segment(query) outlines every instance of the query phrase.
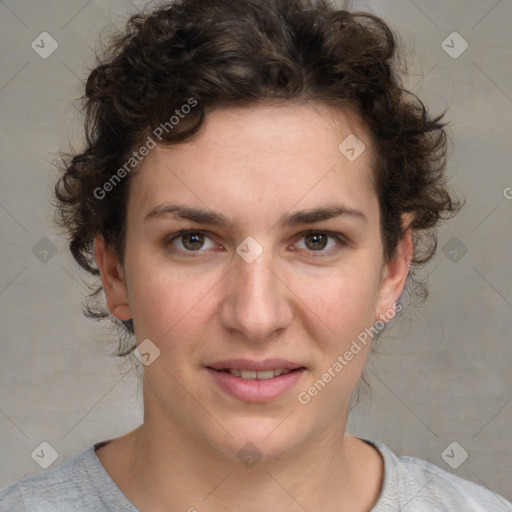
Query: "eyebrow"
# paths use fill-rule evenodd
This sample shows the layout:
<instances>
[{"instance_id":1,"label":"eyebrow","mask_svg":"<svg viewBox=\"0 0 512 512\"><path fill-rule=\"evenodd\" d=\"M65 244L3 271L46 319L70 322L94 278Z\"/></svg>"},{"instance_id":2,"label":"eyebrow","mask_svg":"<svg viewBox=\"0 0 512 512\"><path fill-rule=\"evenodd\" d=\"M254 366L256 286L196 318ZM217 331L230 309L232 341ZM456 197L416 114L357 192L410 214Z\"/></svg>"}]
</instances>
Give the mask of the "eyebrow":
<instances>
[{"instance_id":1,"label":"eyebrow","mask_svg":"<svg viewBox=\"0 0 512 512\"><path fill-rule=\"evenodd\" d=\"M170 203L171 204L161 204L152 209L144 218L143 222L144 224L150 221L174 216L200 224L205 224L223 227L231 231L233 225L232 221L227 217L219 213L210 210ZM365 214L361 211L336 204L332 204L321 207L283 214L277 223L283 227L290 227L323 221L342 216L347 216L367 222L369 222Z\"/></svg>"}]
</instances>

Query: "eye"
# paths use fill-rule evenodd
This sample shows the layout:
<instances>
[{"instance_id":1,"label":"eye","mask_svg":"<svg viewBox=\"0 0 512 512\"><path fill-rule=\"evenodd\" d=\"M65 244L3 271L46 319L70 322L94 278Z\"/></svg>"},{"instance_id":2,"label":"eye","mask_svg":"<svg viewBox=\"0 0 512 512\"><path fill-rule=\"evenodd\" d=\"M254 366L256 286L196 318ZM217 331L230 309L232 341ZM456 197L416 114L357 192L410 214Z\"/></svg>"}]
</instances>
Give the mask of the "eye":
<instances>
[{"instance_id":1,"label":"eye","mask_svg":"<svg viewBox=\"0 0 512 512\"><path fill-rule=\"evenodd\" d=\"M341 234L322 231L311 231L302 235L302 237L295 245L298 249L305 250L309 252L317 252L329 255L339 251L347 242L345 238Z\"/></svg>"},{"instance_id":2,"label":"eye","mask_svg":"<svg viewBox=\"0 0 512 512\"><path fill-rule=\"evenodd\" d=\"M200 249L208 250L218 246L202 231L183 231L169 237L166 242L166 246L170 247L172 251L185 253L196 252L205 252Z\"/></svg>"}]
</instances>

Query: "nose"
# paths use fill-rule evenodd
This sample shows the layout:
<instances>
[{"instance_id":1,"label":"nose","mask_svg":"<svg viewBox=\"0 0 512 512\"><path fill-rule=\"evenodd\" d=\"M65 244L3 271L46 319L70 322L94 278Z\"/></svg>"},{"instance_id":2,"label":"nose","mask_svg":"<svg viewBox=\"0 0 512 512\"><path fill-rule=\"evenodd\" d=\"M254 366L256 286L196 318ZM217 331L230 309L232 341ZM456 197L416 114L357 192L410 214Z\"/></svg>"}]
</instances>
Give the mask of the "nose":
<instances>
[{"instance_id":1,"label":"nose","mask_svg":"<svg viewBox=\"0 0 512 512\"><path fill-rule=\"evenodd\" d=\"M244 338L252 342L263 342L279 331L283 331L290 325L292 318L292 310L290 300L290 292L264 252L256 261L248 263L240 257L236 257L232 271L227 275L226 292L221 308L221 320L223 327L232 332L236 331L243 334Z\"/></svg>"}]
</instances>

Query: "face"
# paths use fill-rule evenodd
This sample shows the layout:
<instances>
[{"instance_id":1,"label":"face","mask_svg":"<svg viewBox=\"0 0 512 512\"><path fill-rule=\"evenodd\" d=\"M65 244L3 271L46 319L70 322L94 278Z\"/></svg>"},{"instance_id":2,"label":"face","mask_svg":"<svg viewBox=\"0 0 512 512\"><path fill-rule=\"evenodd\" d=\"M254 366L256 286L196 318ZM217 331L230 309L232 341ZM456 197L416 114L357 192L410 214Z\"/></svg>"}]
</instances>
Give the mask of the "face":
<instances>
[{"instance_id":1,"label":"face","mask_svg":"<svg viewBox=\"0 0 512 512\"><path fill-rule=\"evenodd\" d=\"M361 375L370 348L369 329L378 320L389 320L408 274L408 236L401 242L397 259L385 265L379 226L379 203L371 179L372 148L366 127L354 113L329 110L319 105L288 104L283 106L217 109L208 115L205 127L195 140L169 148L157 147L150 152L138 174L132 177L127 216L127 232L124 268L98 238L94 247L110 312L122 320L133 318L137 341L151 340L144 381L145 421L182 435L234 460L245 443L251 442L265 458L280 457L345 426L349 398ZM337 146L353 133L367 146L355 160L344 155Z\"/></svg>"}]
</instances>

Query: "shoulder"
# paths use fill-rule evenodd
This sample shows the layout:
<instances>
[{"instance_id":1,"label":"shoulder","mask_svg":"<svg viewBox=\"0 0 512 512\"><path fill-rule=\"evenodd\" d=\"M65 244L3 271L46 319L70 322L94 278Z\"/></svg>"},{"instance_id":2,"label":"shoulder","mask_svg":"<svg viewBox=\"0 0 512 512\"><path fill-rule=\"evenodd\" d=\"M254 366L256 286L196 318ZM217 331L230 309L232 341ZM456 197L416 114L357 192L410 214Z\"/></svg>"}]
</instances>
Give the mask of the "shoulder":
<instances>
[{"instance_id":1,"label":"shoulder","mask_svg":"<svg viewBox=\"0 0 512 512\"><path fill-rule=\"evenodd\" d=\"M367 441L378 449L384 460L384 482L380 498L372 512L388 512L405 509L409 512L433 512L463 510L467 512L512 512L512 504L500 496L481 486L452 474L424 460L412 457L398 457L392 453L390 449L381 443L371 441Z\"/></svg>"},{"instance_id":2,"label":"shoulder","mask_svg":"<svg viewBox=\"0 0 512 512\"><path fill-rule=\"evenodd\" d=\"M58 467L27 478L19 481L0 491L0 512L66 512L75 512L113 510L136 512L136 510L128 501L110 478L95 455L93 446Z\"/></svg>"},{"instance_id":3,"label":"shoulder","mask_svg":"<svg viewBox=\"0 0 512 512\"><path fill-rule=\"evenodd\" d=\"M63 506L69 506L68 510L79 510L80 501L76 499L80 493L74 486L74 482L87 473L85 463L92 448L85 451L58 467L21 480L0 491L0 511L14 510L47 511L62 510Z\"/></svg>"}]
</instances>

